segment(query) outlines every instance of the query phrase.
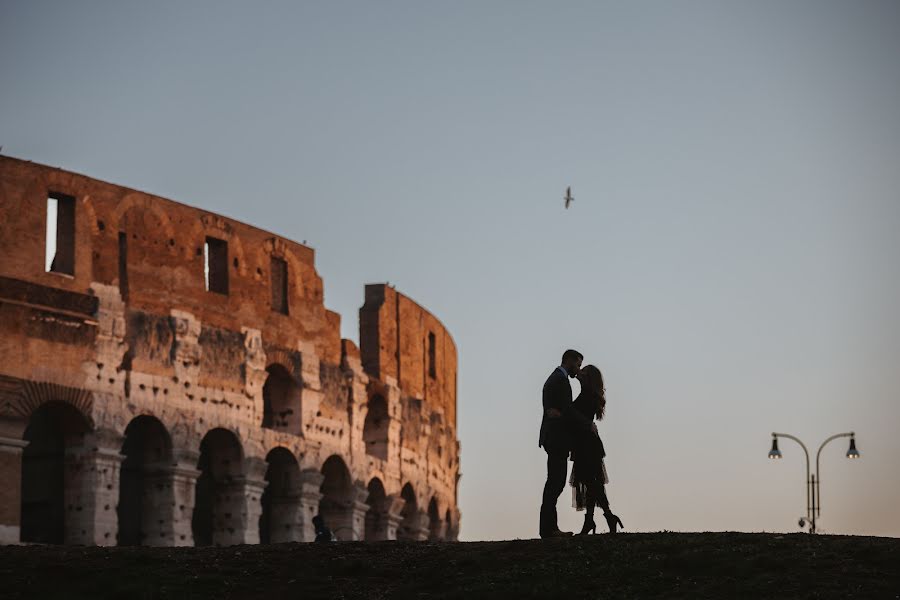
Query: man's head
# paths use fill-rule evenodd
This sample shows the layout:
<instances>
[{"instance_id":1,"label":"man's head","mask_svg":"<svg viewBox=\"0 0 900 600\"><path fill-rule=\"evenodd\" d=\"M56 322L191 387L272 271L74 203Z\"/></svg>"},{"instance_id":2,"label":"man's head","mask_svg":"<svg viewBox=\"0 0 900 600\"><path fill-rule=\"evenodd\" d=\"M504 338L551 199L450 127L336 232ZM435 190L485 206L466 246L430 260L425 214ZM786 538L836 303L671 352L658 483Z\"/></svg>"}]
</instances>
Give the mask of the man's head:
<instances>
[{"instance_id":1,"label":"man's head","mask_svg":"<svg viewBox=\"0 0 900 600\"><path fill-rule=\"evenodd\" d=\"M579 371L580 371L583 360L583 355L579 352L572 349L568 349L563 354L561 362L561 365L570 378L575 378Z\"/></svg>"}]
</instances>

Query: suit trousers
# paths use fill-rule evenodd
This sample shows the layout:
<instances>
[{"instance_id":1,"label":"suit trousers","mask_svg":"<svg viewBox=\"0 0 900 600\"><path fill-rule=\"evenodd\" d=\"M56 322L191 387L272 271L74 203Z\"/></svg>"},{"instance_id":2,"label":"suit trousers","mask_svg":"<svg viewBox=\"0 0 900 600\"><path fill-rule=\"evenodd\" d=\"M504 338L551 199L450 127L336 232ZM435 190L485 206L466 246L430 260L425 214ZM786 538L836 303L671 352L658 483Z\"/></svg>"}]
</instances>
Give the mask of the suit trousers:
<instances>
[{"instance_id":1,"label":"suit trousers","mask_svg":"<svg viewBox=\"0 0 900 600\"><path fill-rule=\"evenodd\" d=\"M557 509L557 501L566 484L568 451L544 447L547 454L547 479L544 487L540 515L540 524L539 531L541 535L558 530Z\"/></svg>"}]
</instances>

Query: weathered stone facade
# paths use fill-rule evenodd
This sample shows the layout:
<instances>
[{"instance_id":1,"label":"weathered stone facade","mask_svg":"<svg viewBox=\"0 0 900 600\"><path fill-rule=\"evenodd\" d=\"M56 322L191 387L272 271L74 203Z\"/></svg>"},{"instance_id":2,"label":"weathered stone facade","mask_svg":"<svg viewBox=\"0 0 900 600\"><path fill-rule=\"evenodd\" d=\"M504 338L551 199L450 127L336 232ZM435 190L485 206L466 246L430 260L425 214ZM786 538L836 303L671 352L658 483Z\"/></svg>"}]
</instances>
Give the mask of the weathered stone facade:
<instances>
[{"instance_id":1,"label":"weathered stone facade","mask_svg":"<svg viewBox=\"0 0 900 600\"><path fill-rule=\"evenodd\" d=\"M310 248L222 216L62 170L0 156L0 482L0 543L33 542L78 544L171 546L303 541L313 540L312 517L320 513L339 539L457 539L460 517L457 502L459 455L456 426L456 348L446 328L426 310L386 285L367 285L360 315L360 348L340 337L340 316L324 307L322 285Z\"/></svg>"}]
</instances>

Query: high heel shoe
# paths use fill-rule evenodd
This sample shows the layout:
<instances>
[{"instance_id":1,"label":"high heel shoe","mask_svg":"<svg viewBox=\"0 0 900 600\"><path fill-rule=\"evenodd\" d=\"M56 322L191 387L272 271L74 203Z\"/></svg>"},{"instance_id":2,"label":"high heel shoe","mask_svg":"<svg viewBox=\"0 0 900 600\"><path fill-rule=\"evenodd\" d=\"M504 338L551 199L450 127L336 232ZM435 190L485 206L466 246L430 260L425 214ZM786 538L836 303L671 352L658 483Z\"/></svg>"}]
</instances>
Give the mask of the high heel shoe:
<instances>
[{"instance_id":1,"label":"high heel shoe","mask_svg":"<svg viewBox=\"0 0 900 600\"><path fill-rule=\"evenodd\" d=\"M583 527L581 531L578 535L586 535L589 533L596 533L596 525L593 519L592 515L585 515L585 521Z\"/></svg>"}]
</instances>

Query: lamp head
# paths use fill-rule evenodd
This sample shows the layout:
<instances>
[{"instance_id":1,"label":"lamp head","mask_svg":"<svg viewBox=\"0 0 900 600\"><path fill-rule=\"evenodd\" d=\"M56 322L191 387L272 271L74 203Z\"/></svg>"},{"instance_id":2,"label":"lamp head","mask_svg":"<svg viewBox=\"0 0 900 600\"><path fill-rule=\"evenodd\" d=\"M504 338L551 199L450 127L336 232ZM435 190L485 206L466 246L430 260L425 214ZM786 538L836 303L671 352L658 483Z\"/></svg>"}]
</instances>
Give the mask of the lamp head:
<instances>
[{"instance_id":1,"label":"lamp head","mask_svg":"<svg viewBox=\"0 0 900 600\"><path fill-rule=\"evenodd\" d=\"M852 459L856 459L860 458L860 454L856 448L855 443L855 437L851 436L849 449L846 454L847 458Z\"/></svg>"},{"instance_id":2,"label":"lamp head","mask_svg":"<svg viewBox=\"0 0 900 600\"><path fill-rule=\"evenodd\" d=\"M773 435L772 444L771 450L769 451L768 456L769 459L782 459L782 454L778 447L777 437Z\"/></svg>"}]
</instances>

